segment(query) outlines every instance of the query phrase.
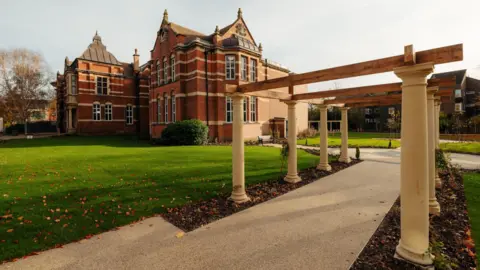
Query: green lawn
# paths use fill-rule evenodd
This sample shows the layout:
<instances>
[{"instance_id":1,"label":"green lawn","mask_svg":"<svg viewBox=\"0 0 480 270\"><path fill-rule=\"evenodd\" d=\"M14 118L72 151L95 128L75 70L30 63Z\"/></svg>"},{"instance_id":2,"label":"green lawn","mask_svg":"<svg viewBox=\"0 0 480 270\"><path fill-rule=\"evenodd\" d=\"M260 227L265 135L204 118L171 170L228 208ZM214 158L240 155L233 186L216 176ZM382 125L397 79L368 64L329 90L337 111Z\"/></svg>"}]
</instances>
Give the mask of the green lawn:
<instances>
[{"instance_id":1,"label":"green lawn","mask_svg":"<svg viewBox=\"0 0 480 270\"><path fill-rule=\"evenodd\" d=\"M444 151L449 152L465 153L472 154L480 154L480 142L463 142L461 143L441 143L440 146Z\"/></svg>"},{"instance_id":2,"label":"green lawn","mask_svg":"<svg viewBox=\"0 0 480 270\"><path fill-rule=\"evenodd\" d=\"M348 138L349 147L367 147L384 148L388 148L389 142L390 133L374 133L364 132L360 133L354 132L349 132L349 140ZM341 145L341 136L338 132L336 134L328 136L328 143L329 147L335 147ZM320 141L319 136L314 138L307 138L308 145L319 145ZM392 148L400 147L400 143L398 140L392 139ZM301 139L297 140L297 145L305 145L307 139Z\"/></svg>"},{"instance_id":3,"label":"green lawn","mask_svg":"<svg viewBox=\"0 0 480 270\"><path fill-rule=\"evenodd\" d=\"M472 230L472 236L474 239L476 246L480 245L480 173L465 173L463 177L464 177L464 185L467 202L468 214L469 214ZM477 251L477 264L480 264L480 255Z\"/></svg>"},{"instance_id":4,"label":"green lawn","mask_svg":"<svg viewBox=\"0 0 480 270\"><path fill-rule=\"evenodd\" d=\"M166 211L167 207L179 206L188 202L215 196L220 193L229 194L231 190L231 148L227 146L155 147L145 142L139 142L120 137L59 137L53 138L30 140L14 140L0 145L0 261L17 257L83 238L122 225L138 220L143 217ZM280 161L280 150L274 147L245 147L245 168L247 185L278 178ZM299 150L299 170L316 165L319 158Z\"/></svg>"}]
</instances>

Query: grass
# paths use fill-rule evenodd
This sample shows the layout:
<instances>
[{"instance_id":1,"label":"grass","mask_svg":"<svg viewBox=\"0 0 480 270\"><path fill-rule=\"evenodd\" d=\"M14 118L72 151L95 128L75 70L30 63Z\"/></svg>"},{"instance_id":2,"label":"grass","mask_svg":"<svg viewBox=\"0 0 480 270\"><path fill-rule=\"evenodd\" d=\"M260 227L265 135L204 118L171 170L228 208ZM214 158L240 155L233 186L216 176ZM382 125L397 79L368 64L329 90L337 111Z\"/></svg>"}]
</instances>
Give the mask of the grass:
<instances>
[{"instance_id":1,"label":"grass","mask_svg":"<svg viewBox=\"0 0 480 270\"><path fill-rule=\"evenodd\" d=\"M354 132L349 132L349 137L348 139L349 147L365 147L384 148L388 148L389 142L390 133L372 133L364 132L360 133ZM336 134L328 136L328 143L329 147L337 147L341 145L341 136L338 132ZM317 137L307 139L309 145L320 145L320 139L317 135ZM392 139L391 143L392 148L400 147L400 141ZM297 145L305 145L306 139L301 139L297 140Z\"/></svg>"},{"instance_id":2,"label":"grass","mask_svg":"<svg viewBox=\"0 0 480 270\"><path fill-rule=\"evenodd\" d=\"M0 261L22 256L30 253L77 240L159 213L165 212L167 208L180 206L189 202L224 194L229 194L231 190L231 147L225 146L154 147L143 141L128 140L121 137L59 137L31 140L13 140L0 145L0 218ZM245 169L247 185L274 179L279 176L280 162L280 150L275 148L251 146L245 148ZM319 158L302 151L298 151L298 168L302 169L316 165Z\"/></svg>"},{"instance_id":3,"label":"grass","mask_svg":"<svg viewBox=\"0 0 480 270\"><path fill-rule=\"evenodd\" d=\"M480 142L460 142L458 143L441 143L440 146L445 152L464 153L471 154L475 154L480 155Z\"/></svg>"},{"instance_id":4,"label":"grass","mask_svg":"<svg viewBox=\"0 0 480 270\"><path fill-rule=\"evenodd\" d=\"M467 206L468 212L470 219L472 231L472 236L477 246L480 244L480 173L466 173L463 175L464 181L464 185L465 193L467 200ZM480 255L477 251L477 265L480 265Z\"/></svg>"}]
</instances>

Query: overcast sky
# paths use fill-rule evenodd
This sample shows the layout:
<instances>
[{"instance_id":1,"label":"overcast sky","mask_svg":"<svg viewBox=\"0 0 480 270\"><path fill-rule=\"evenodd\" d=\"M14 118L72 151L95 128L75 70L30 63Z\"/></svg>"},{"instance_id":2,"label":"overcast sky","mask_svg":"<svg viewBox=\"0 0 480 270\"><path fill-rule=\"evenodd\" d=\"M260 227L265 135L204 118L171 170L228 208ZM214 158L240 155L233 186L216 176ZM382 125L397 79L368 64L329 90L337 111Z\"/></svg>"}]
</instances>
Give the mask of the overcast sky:
<instances>
[{"instance_id":1,"label":"overcast sky","mask_svg":"<svg viewBox=\"0 0 480 270\"><path fill-rule=\"evenodd\" d=\"M84 52L97 29L108 50L122 62L131 62L134 48L138 48L142 64L147 61L162 19L164 9L168 9L169 20L206 34L212 33L218 24L220 28L233 22L236 18L238 7L242 8L244 18L257 43L263 43L263 57L283 64L296 73L304 72L402 54L404 45L413 44L416 51L464 43L464 61L436 66L436 72L467 68L471 76L480 78L480 0L389 1L379 0L295 1L265 0L230 1L224 0L172 0L168 1L158 0L88 0L76 1L54 0L1 0L0 19L0 49L22 47L41 52L49 63L53 71L62 70L66 55L72 60ZM341 87L400 81L390 73L385 75L367 76L359 79L341 80L337 82ZM332 88L333 82L310 86L311 91Z\"/></svg>"}]
</instances>

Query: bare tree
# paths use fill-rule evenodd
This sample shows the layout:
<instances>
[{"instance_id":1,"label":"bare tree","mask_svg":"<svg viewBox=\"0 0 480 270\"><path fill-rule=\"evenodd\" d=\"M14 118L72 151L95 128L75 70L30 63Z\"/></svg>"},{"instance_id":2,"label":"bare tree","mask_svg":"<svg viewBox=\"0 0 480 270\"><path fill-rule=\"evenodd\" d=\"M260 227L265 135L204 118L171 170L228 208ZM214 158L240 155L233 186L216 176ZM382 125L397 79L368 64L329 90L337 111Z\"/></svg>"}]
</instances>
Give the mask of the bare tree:
<instances>
[{"instance_id":1,"label":"bare tree","mask_svg":"<svg viewBox=\"0 0 480 270\"><path fill-rule=\"evenodd\" d=\"M0 97L4 100L3 104L5 112L13 117L12 121L25 123L25 134L27 134L27 123L34 109L38 108L42 101L53 99L53 90L49 83L52 77L47 64L43 57L38 53L25 49L14 49L12 50L0 50Z\"/></svg>"}]
</instances>

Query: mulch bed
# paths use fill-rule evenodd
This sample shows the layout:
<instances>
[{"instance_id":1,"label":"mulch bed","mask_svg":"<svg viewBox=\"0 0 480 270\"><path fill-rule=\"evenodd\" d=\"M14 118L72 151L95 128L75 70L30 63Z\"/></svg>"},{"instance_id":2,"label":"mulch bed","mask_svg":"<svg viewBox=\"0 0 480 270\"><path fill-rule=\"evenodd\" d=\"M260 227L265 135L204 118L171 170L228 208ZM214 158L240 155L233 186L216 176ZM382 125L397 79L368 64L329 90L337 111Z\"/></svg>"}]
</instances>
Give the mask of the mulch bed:
<instances>
[{"instance_id":1,"label":"mulch bed","mask_svg":"<svg viewBox=\"0 0 480 270\"><path fill-rule=\"evenodd\" d=\"M362 160L353 160L348 164L337 162L331 162L332 171L328 172L322 171L311 168L298 172L303 181L298 183L292 184L279 179L253 185L246 187L246 191L251 201L241 204L237 204L228 199L229 194L225 194L219 197L190 204L177 208L169 208L167 213L160 215L165 219L177 227L187 232L195 229L217 220L228 216L258 204L269 200L313 182L319 179L337 172L360 162Z\"/></svg>"},{"instance_id":2,"label":"mulch bed","mask_svg":"<svg viewBox=\"0 0 480 270\"><path fill-rule=\"evenodd\" d=\"M442 188L437 191L437 199L441 207L441 212L440 216L430 216L430 246L435 257L434 262L436 269L475 269L476 265L475 260L475 248L470 236L470 224L466 204L462 175L458 172L451 175L448 173L441 173L442 183ZM394 253L400 237L400 199L398 199L387 214L377 230L354 263L351 269L423 269L421 268L393 258Z\"/></svg>"}]
</instances>

